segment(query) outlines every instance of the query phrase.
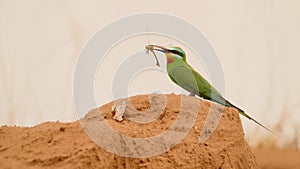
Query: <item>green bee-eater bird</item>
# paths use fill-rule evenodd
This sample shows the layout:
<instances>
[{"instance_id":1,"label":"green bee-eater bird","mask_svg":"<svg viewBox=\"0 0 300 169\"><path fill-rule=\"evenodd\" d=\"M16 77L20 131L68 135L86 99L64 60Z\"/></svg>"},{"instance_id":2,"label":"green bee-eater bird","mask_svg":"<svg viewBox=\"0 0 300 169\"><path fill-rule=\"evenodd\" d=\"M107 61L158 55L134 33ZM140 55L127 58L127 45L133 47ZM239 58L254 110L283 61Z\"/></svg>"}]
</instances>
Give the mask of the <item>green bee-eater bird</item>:
<instances>
[{"instance_id":1,"label":"green bee-eater bird","mask_svg":"<svg viewBox=\"0 0 300 169\"><path fill-rule=\"evenodd\" d=\"M241 109L232 104L221 95L212 85L197 72L187 63L186 58L186 54L181 48L176 46L168 48L156 45L148 45L145 47L148 52L149 50L156 56L153 50L158 51L164 53L167 59L167 71L169 76L171 80L179 86L188 91L189 91L191 96L196 95L203 98L228 107L232 107L237 109L240 114L253 121L262 127L274 134L276 134L248 115ZM157 61L157 65L159 65L158 63Z\"/></svg>"}]
</instances>

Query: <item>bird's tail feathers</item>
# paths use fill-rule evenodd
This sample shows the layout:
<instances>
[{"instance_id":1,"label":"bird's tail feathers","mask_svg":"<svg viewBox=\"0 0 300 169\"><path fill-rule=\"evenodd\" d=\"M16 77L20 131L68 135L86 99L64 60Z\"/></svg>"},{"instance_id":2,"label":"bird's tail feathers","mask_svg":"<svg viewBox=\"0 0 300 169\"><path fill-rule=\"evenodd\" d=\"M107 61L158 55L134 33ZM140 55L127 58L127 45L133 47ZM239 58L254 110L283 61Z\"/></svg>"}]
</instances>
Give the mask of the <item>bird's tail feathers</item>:
<instances>
[{"instance_id":1,"label":"bird's tail feathers","mask_svg":"<svg viewBox=\"0 0 300 169\"><path fill-rule=\"evenodd\" d=\"M243 111L239 109L240 110L238 110L240 114L241 114L250 120L254 121L255 123L267 130L278 137L279 137L279 135L268 128L263 125L259 122L251 117Z\"/></svg>"},{"instance_id":2,"label":"bird's tail feathers","mask_svg":"<svg viewBox=\"0 0 300 169\"><path fill-rule=\"evenodd\" d=\"M279 137L279 135L263 125L259 122L247 114L241 109L235 106L228 101L226 99L226 106L232 107L237 109L239 113L250 120L254 121L255 123L267 130L278 137Z\"/></svg>"}]
</instances>

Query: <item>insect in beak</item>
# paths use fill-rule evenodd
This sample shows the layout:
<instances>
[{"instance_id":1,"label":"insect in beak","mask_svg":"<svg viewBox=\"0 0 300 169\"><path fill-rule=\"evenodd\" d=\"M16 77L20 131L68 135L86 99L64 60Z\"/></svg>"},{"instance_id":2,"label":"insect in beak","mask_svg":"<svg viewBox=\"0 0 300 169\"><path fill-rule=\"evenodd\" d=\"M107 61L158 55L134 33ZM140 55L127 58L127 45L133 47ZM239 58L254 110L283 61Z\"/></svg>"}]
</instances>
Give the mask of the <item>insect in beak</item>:
<instances>
[{"instance_id":1,"label":"insect in beak","mask_svg":"<svg viewBox=\"0 0 300 169\"><path fill-rule=\"evenodd\" d=\"M147 45L145 46L146 52L148 55L150 50L151 51L155 57L156 61L156 64L159 68L160 66L160 65L156 55L154 51L154 46L152 45Z\"/></svg>"},{"instance_id":2,"label":"insect in beak","mask_svg":"<svg viewBox=\"0 0 300 169\"><path fill-rule=\"evenodd\" d=\"M165 53L169 52L170 51L166 48L161 46L155 45L147 45L145 46L146 52L148 55L150 50L151 52L155 56L156 62L156 64L159 68L160 66L160 65L156 55L154 51L154 50L159 51Z\"/></svg>"}]
</instances>

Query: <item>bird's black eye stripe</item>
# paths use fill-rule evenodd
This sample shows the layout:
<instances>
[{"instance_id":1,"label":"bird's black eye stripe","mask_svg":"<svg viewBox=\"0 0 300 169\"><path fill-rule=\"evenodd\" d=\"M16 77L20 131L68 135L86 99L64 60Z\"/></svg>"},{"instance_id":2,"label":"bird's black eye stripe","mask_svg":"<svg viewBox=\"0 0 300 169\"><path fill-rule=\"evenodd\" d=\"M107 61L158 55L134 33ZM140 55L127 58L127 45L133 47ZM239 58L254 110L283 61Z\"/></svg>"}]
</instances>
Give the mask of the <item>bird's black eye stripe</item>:
<instances>
[{"instance_id":1,"label":"bird's black eye stripe","mask_svg":"<svg viewBox=\"0 0 300 169\"><path fill-rule=\"evenodd\" d=\"M178 51L179 50L170 50L168 51L174 54L176 54L182 57L184 57L183 53Z\"/></svg>"}]
</instances>

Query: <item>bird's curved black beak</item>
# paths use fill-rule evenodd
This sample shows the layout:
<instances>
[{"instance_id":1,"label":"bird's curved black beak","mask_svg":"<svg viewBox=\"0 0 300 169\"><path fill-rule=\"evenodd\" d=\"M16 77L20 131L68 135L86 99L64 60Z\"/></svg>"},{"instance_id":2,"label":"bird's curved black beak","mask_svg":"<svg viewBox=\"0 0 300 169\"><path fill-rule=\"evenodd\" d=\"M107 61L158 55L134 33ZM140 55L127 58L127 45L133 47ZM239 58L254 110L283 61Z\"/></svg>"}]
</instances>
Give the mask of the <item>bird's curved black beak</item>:
<instances>
[{"instance_id":1,"label":"bird's curved black beak","mask_svg":"<svg viewBox=\"0 0 300 169\"><path fill-rule=\"evenodd\" d=\"M157 45L149 45L145 46L145 49L147 50L151 50L154 51L152 50L159 51L165 53L169 53L170 51L170 50L164 47Z\"/></svg>"}]
</instances>

